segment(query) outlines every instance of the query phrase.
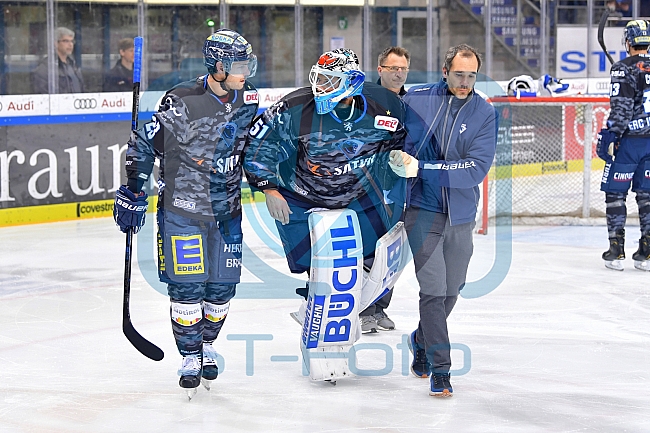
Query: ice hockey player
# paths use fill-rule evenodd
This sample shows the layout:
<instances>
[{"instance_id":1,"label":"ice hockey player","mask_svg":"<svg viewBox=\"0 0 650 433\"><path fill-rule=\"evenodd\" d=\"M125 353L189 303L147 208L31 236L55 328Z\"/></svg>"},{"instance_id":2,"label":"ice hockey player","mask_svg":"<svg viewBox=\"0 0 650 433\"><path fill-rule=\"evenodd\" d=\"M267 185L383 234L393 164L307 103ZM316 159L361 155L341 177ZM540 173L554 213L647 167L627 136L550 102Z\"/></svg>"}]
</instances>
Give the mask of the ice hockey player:
<instances>
[{"instance_id":1,"label":"ice hockey player","mask_svg":"<svg viewBox=\"0 0 650 433\"><path fill-rule=\"evenodd\" d=\"M287 95L264 112L251 129L244 168L250 185L264 192L269 213L275 219L291 273L300 274L311 271L311 252L310 228L308 221L310 209L353 209L358 217L363 245L364 266L370 267L373 261L376 241L389 229L389 210L384 201L383 189L390 190L389 179L393 176L388 166L388 155L391 150L401 148L404 135L402 103L395 93L374 83L364 82L366 76L360 69L357 55L349 49L337 49L322 54L310 72L309 79L311 86L299 89ZM306 299L313 288L309 284L304 288L295 291Z\"/></svg>"},{"instance_id":2,"label":"ice hockey player","mask_svg":"<svg viewBox=\"0 0 650 433\"><path fill-rule=\"evenodd\" d=\"M167 285L171 303L171 323L178 350L183 357L179 371L181 388L186 388L191 399L202 379L207 389L218 374L217 353L213 345L225 321L241 272L242 233L241 228L241 198L242 162L246 136L258 109L258 92L247 79L256 73L257 61L250 44L239 33L226 29L220 29L206 39L203 47L204 61L208 74L178 85L167 92L152 120L137 131L135 140L129 141L126 159L127 185L120 187L115 196L124 203L142 204L147 195L140 191L151 175L155 157L160 160L159 199L157 212L158 228L159 279ZM116 205L116 220L123 232L133 227L132 211Z\"/></svg>"},{"instance_id":3,"label":"ice hockey player","mask_svg":"<svg viewBox=\"0 0 650 433\"><path fill-rule=\"evenodd\" d=\"M650 45L650 31L649 22L642 20L629 21L624 30L624 43L629 56L622 60L613 64L611 68L610 113L606 127L598 134L597 155L606 162L601 182L601 190L605 192L606 216L610 247L602 256L607 268L624 271L622 262L625 258L625 226L627 214L626 199L631 184L636 196L639 213L641 236L638 249L633 255L634 265L638 269L650 272L650 106L647 95L650 91L650 57L647 50Z\"/></svg>"}]
</instances>

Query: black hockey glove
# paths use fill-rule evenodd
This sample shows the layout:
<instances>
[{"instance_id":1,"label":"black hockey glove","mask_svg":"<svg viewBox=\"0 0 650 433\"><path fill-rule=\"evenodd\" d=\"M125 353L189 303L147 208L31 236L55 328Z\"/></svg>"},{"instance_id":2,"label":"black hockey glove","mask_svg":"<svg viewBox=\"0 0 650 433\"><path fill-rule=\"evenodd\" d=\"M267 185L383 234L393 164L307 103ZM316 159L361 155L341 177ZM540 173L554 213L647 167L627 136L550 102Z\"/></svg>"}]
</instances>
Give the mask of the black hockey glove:
<instances>
[{"instance_id":1,"label":"black hockey glove","mask_svg":"<svg viewBox=\"0 0 650 433\"><path fill-rule=\"evenodd\" d=\"M619 139L617 135L607 129L601 129L598 135L598 138L596 152L599 157L607 163L611 163L614 159L615 151L618 146Z\"/></svg>"},{"instance_id":2,"label":"black hockey glove","mask_svg":"<svg viewBox=\"0 0 650 433\"><path fill-rule=\"evenodd\" d=\"M115 198L114 210L113 212L115 221L123 233L127 233L129 229L133 229L133 233L137 233L141 229L145 222L145 215L148 207L147 194L141 191L138 197L123 184L116 193Z\"/></svg>"}]
</instances>

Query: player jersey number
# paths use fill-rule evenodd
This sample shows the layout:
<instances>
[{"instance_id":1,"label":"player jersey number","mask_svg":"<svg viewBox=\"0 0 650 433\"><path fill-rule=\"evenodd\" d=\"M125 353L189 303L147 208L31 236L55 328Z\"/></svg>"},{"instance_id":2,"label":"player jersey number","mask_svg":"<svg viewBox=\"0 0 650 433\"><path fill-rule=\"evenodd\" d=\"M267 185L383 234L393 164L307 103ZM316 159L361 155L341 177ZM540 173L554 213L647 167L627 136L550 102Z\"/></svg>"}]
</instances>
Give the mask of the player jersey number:
<instances>
[{"instance_id":1,"label":"player jersey number","mask_svg":"<svg viewBox=\"0 0 650 433\"><path fill-rule=\"evenodd\" d=\"M620 90L620 83L612 83L611 86L610 96L616 96L619 94Z\"/></svg>"},{"instance_id":2,"label":"player jersey number","mask_svg":"<svg viewBox=\"0 0 650 433\"><path fill-rule=\"evenodd\" d=\"M250 130L250 135L258 139L261 139L267 132L270 129L268 125L264 124L264 123L261 117L257 121Z\"/></svg>"},{"instance_id":3,"label":"player jersey number","mask_svg":"<svg viewBox=\"0 0 650 433\"><path fill-rule=\"evenodd\" d=\"M643 92L643 102L644 112L646 113L650 113L650 90Z\"/></svg>"},{"instance_id":4,"label":"player jersey number","mask_svg":"<svg viewBox=\"0 0 650 433\"><path fill-rule=\"evenodd\" d=\"M155 135L159 130L160 128L160 124L157 118L154 115L153 121L146 124L145 127L146 134L148 139L153 139Z\"/></svg>"}]
</instances>

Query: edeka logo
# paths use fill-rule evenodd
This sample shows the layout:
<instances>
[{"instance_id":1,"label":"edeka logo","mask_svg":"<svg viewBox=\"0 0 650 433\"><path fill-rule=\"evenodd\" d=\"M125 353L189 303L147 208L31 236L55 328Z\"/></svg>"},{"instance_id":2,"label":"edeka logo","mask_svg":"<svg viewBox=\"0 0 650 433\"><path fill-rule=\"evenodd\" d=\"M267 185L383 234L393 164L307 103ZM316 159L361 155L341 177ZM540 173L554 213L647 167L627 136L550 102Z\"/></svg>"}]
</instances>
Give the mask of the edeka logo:
<instances>
[{"instance_id":1,"label":"edeka logo","mask_svg":"<svg viewBox=\"0 0 650 433\"><path fill-rule=\"evenodd\" d=\"M89 216L105 216L101 214L113 214L114 202L109 203L97 204L93 205L91 204L77 203L77 217L79 218Z\"/></svg>"},{"instance_id":2,"label":"edeka logo","mask_svg":"<svg viewBox=\"0 0 650 433\"><path fill-rule=\"evenodd\" d=\"M98 103L96 99L94 98L84 98L80 99L75 99L74 102L74 108L78 110L91 109L97 108Z\"/></svg>"},{"instance_id":3,"label":"edeka logo","mask_svg":"<svg viewBox=\"0 0 650 433\"><path fill-rule=\"evenodd\" d=\"M198 234L194 235L180 236L171 236L173 263L173 270L175 275L192 275L203 274L205 271L202 237Z\"/></svg>"}]
</instances>

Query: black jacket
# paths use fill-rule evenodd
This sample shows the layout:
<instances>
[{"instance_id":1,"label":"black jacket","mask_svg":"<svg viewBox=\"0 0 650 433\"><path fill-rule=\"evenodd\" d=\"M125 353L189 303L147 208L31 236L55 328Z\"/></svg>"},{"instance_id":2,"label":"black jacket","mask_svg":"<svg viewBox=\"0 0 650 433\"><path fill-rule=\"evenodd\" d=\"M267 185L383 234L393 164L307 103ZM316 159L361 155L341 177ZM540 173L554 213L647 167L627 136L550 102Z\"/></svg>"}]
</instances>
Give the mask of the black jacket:
<instances>
[{"instance_id":1,"label":"black jacket","mask_svg":"<svg viewBox=\"0 0 650 433\"><path fill-rule=\"evenodd\" d=\"M62 62L57 55L58 63L59 85L58 93L75 93L73 85L73 80L77 79L80 85L79 93L85 92L83 77L73 58L68 56L66 63ZM44 57L33 72L32 77L32 88L34 93L48 93L48 64L47 57Z\"/></svg>"},{"instance_id":2,"label":"black jacket","mask_svg":"<svg viewBox=\"0 0 650 433\"><path fill-rule=\"evenodd\" d=\"M128 69L122 65L121 58L107 74L104 81L103 88L103 92L129 92L133 90L133 71Z\"/></svg>"}]
</instances>

